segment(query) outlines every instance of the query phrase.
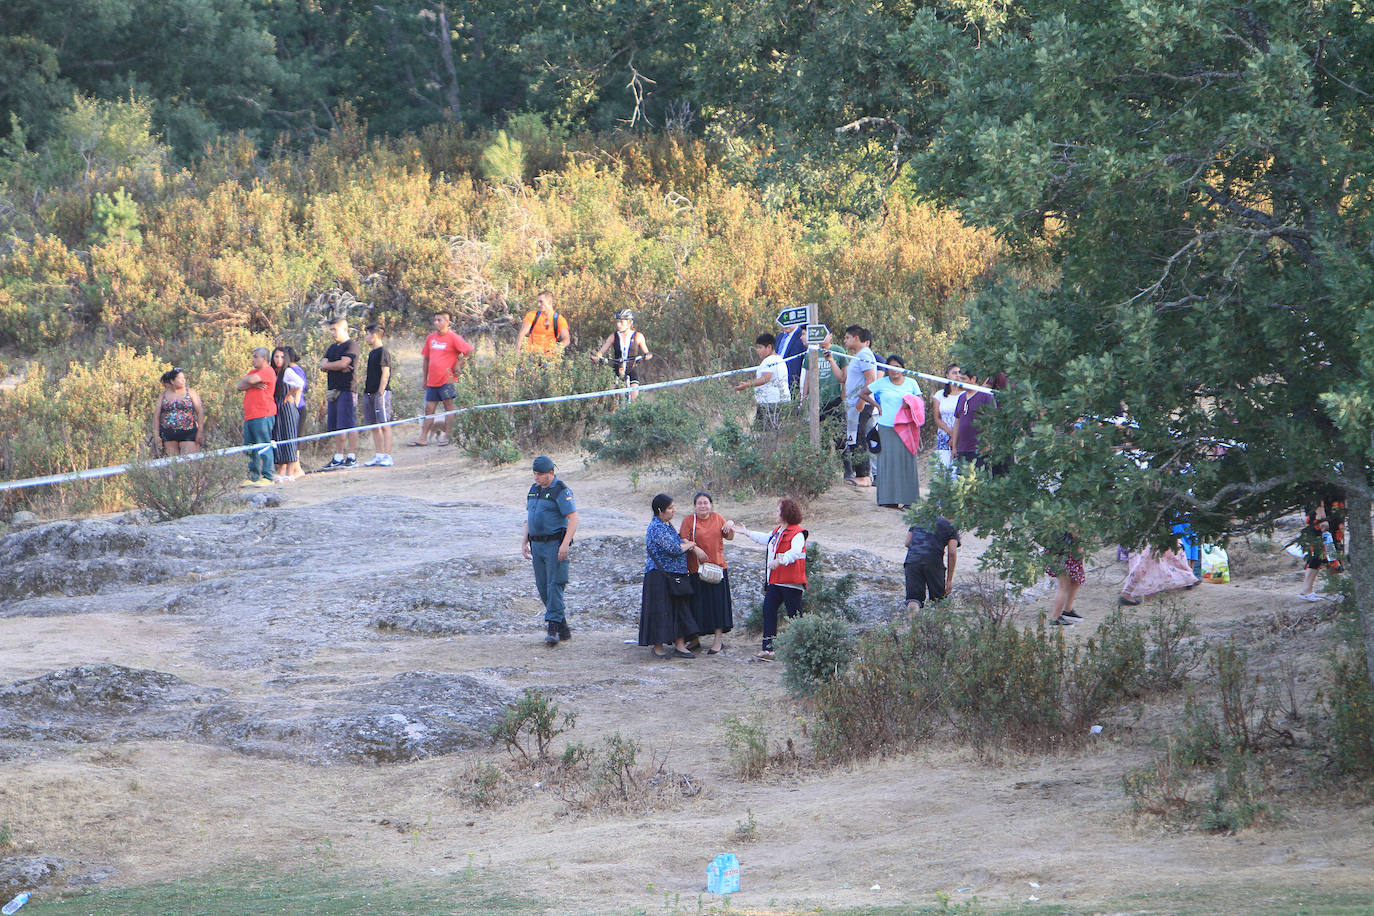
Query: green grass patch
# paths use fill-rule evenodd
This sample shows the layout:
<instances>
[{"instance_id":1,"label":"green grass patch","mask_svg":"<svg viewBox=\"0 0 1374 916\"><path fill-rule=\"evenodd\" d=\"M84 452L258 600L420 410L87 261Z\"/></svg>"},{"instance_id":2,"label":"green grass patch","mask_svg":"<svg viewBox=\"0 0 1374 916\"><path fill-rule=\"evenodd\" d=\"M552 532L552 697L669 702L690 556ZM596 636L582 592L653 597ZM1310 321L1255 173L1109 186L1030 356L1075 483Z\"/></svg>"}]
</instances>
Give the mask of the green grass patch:
<instances>
[{"instance_id":1,"label":"green grass patch","mask_svg":"<svg viewBox=\"0 0 1374 916\"><path fill-rule=\"evenodd\" d=\"M327 872L304 870L284 874L234 871L169 882L122 888L98 889L57 899L38 898L36 912L54 916L142 916L213 916L249 913L290 913L296 916L344 916L348 914L384 914L391 916L435 916L458 913L521 914L544 911L545 905L538 900L503 891L496 879L477 872L464 872L448 880L418 882L410 878L384 878L373 873L357 871Z\"/></svg>"},{"instance_id":2,"label":"green grass patch","mask_svg":"<svg viewBox=\"0 0 1374 916\"><path fill-rule=\"evenodd\" d=\"M1138 914L1168 914L1172 916L1213 916L1218 913L1244 913L1248 916L1368 916L1371 911L1369 892L1304 890L1300 888L1237 886L1229 885L1171 889L1167 892L1136 894L1114 899L1107 909ZM1094 907L1084 912L1101 912L1103 907Z\"/></svg>"}]
</instances>

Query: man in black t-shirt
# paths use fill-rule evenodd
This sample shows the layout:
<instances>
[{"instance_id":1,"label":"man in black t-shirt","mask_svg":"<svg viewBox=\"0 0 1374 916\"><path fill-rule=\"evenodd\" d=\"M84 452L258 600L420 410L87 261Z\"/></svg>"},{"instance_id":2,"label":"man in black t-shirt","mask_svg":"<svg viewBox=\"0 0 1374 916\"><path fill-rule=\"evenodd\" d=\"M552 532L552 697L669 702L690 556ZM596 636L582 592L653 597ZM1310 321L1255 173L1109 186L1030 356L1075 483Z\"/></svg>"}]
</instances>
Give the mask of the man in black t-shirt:
<instances>
[{"instance_id":1,"label":"man in black t-shirt","mask_svg":"<svg viewBox=\"0 0 1374 916\"><path fill-rule=\"evenodd\" d=\"M365 341L370 348L367 358L362 407L363 426L391 423L391 379L392 365L389 350L384 343L384 328L379 324L368 324L365 329ZM394 462L390 453L393 439L391 426L382 425L372 431L375 454L363 466L392 467Z\"/></svg>"},{"instance_id":2,"label":"man in black t-shirt","mask_svg":"<svg viewBox=\"0 0 1374 916\"><path fill-rule=\"evenodd\" d=\"M936 520L933 532L921 526L911 526L905 542L908 548L904 563L907 610L914 604L919 608L923 607L927 597L933 602L943 599L951 591L958 549L961 545L959 532L946 517L940 516Z\"/></svg>"},{"instance_id":3,"label":"man in black t-shirt","mask_svg":"<svg viewBox=\"0 0 1374 916\"><path fill-rule=\"evenodd\" d=\"M325 471L357 467L356 453L358 439L354 381L355 371L360 361L360 348L357 342L349 338L347 318L336 318L330 324L334 340L319 363L319 368L327 373L327 430L340 433L333 438L335 453L331 461L320 469ZM347 455L343 450L347 446Z\"/></svg>"}]
</instances>

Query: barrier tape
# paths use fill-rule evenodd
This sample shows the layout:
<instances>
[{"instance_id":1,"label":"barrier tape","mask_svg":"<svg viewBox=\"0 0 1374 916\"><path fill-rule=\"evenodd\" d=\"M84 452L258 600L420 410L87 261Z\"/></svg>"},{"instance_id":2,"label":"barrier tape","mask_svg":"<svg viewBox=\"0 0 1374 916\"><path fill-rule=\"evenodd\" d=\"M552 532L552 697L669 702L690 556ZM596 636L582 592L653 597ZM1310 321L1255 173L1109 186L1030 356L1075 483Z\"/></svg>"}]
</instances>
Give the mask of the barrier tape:
<instances>
[{"instance_id":1,"label":"barrier tape","mask_svg":"<svg viewBox=\"0 0 1374 916\"><path fill-rule=\"evenodd\" d=\"M469 406L427 415L420 415L338 431L328 431L290 439L227 447L185 455L171 456L138 463L128 463L78 471L0 482L1 492L122 475L138 467L155 468L186 462L253 452L264 453L275 449L277 445L305 442L334 437L341 434L365 432L386 427L437 420L465 413L503 408L531 406L627 395L631 390L641 392L687 385L755 371L756 366L632 387L622 386L599 391ZM903 370L907 374L944 382L952 380ZM959 383L972 390L991 391L981 387ZM847 352L832 350L837 355L852 358Z\"/></svg>"},{"instance_id":2,"label":"barrier tape","mask_svg":"<svg viewBox=\"0 0 1374 916\"><path fill-rule=\"evenodd\" d=\"M464 413L510 407L520 407L627 395L632 391L647 391L698 383L753 371L753 366L711 374L636 386L632 389L624 386L598 391L497 403L473 405L427 415L420 415L339 431L328 431L290 439L227 447L185 455L170 456L143 462L122 464L65 473L0 482L0 492L116 476L127 473L137 467L156 468L183 462L255 452L266 453L278 445L318 440L352 432L356 433L429 420L434 421Z\"/></svg>"},{"instance_id":3,"label":"barrier tape","mask_svg":"<svg viewBox=\"0 0 1374 916\"><path fill-rule=\"evenodd\" d=\"M997 390L961 381L957 381L936 375L928 374L915 371L877 361L875 364L878 369L897 369L905 375L918 377L942 384L953 384L968 390L997 395ZM842 349L831 348L825 351L834 355L853 360L853 355ZM814 345L807 348L813 351L820 351L819 347ZM799 357L795 356L788 359L795 359Z\"/></svg>"}]
</instances>

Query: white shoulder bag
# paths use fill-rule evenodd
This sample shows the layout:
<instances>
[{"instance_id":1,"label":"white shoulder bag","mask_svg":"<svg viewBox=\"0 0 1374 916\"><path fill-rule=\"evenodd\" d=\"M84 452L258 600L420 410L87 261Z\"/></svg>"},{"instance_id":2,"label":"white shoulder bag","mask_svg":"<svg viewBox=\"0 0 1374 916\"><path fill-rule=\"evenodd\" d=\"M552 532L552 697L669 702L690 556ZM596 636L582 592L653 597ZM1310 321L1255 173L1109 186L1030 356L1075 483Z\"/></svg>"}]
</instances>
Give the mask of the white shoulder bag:
<instances>
[{"instance_id":1,"label":"white shoulder bag","mask_svg":"<svg viewBox=\"0 0 1374 916\"><path fill-rule=\"evenodd\" d=\"M708 562L699 563L698 575L702 581L711 584L718 584L723 580L724 574L723 568L719 565ZM695 541L696 535L696 521L697 517L695 513L693 515L693 531L692 540Z\"/></svg>"}]
</instances>

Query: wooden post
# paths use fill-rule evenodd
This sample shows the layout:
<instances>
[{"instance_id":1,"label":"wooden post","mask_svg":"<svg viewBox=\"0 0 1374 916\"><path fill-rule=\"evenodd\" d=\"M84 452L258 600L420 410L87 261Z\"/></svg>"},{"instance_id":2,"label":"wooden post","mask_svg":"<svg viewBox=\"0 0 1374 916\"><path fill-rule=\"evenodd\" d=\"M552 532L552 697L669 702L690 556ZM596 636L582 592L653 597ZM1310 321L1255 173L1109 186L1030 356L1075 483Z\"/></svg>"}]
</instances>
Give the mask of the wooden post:
<instances>
[{"instance_id":1,"label":"wooden post","mask_svg":"<svg viewBox=\"0 0 1374 916\"><path fill-rule=\"evenodd\" d=\"M807 355L807 391L810 437L812 448L819 450L820 446L819 366L818 351L812 349L808 340ZM807 331L810 326L818 323L817 308L816 303L808 303L807 308Z\"/></svg>"}]
</instances>

